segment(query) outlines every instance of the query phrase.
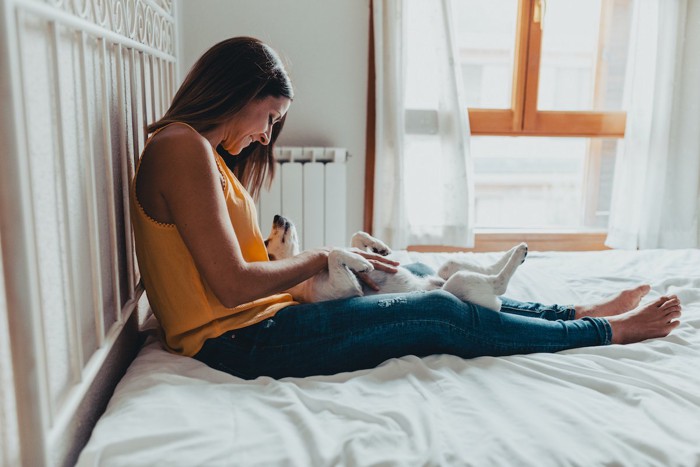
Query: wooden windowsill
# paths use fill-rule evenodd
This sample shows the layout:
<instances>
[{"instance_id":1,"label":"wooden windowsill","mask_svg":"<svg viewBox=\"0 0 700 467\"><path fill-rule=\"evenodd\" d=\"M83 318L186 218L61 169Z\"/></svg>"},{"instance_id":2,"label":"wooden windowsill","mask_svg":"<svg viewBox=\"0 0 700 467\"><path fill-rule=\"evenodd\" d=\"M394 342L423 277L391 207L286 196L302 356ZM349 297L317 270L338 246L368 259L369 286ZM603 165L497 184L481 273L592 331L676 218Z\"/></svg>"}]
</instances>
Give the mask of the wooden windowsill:
<instances>
[{"instance_id":1,"label":"wooden windowsill","mask_svg":"<svg viewBox=\"0 0 700 467\"><path fill-rule=\"evenodd\" d=\"M478 231L475 235L475 247L470 249L445 245L409 245L407 250L418 252L455 252L464 251L477 252L504 251L521 242L526 242L531 251L594 251L610 249L603 244L608 233L604 231L552 231L512 230L490 230Z\"/></svg>"}]
</instances>

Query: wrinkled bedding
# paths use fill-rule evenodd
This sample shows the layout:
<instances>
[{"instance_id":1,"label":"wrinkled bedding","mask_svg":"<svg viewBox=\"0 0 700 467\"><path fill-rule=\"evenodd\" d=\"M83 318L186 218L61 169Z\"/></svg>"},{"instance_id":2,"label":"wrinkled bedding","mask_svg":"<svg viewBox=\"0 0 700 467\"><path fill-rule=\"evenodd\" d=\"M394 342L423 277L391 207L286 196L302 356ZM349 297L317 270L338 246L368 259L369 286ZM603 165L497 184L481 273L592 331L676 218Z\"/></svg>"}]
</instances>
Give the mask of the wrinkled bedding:
<instances>
[{"instance_id":1,"label":"wrinkled bedding","mask_svg":"<svg viewBox=\"0 0 700 467\"><path fill-rule=\"evenodd\" d=\"M700 250L651 251L531 252L509 285L508 297L552 303L591 303L622 289L646 282L653 287L648 299L671 293L679 295L684 307L683 323L667 337L624 346L616 345L572 350L556 353L467 360L445 355L392 359L373 369L329 376L245 381L211 369L197 361L165 352L155 340L148 341L123 378L79 459L78 466L233 466L336 466L458 466L471 465L564 466L569 465L700 466ZM427 254L398 252L394 255L403 262L420 261L436 268L450 255L462 255L484 263L496 260L497 253Z\"/></svg>"}]
</instances>

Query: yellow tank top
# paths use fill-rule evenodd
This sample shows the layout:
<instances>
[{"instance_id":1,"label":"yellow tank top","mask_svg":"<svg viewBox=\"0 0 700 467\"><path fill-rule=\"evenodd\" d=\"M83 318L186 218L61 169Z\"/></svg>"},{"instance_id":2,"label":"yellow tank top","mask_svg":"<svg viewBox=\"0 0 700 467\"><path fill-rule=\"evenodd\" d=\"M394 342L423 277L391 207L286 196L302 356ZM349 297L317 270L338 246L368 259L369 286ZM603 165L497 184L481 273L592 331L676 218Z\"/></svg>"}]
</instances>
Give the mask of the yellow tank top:
<instances>
[{"instance_id":1,"label":"yellow tank top","mask_svg":"<svg viewBox=\"0 0 700 467\"><path fill-rule=\"evenodd\" d=\"M195 264L175 225L161 223L148 216L136 197L136 179L140 165L140 160L130 187L130 210L135 240L135 247L140 271L150 305L163 330L166 347L173 353L189 356L195 355L201 348L206 339L219 336L227 331L248 326L273 316L278 310L295 303L289 294L278 294L263 298L231 308L224 307L218 300L196 268ZM263 239L256 222L257 216L254 201L214 150L217 165L222 177L222 185L228 212L245 260L249 262L268 261Z\"/></svg>"}]
</instances>

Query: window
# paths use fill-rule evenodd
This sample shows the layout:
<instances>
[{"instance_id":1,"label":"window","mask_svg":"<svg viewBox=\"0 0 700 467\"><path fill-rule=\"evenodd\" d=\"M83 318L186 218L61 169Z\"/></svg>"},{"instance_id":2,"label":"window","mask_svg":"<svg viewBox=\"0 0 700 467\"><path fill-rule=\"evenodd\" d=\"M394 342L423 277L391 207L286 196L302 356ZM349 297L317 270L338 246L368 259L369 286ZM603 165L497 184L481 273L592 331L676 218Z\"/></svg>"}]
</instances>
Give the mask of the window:
<instances>
[{"instance_id":1,"label":"window","mask_svg":"<svg viewBox=\"0 0 700 467\"><path fill-rule=\"evenodd\" d=\"M476 227L480 229L518 228L523 230L548 229L581 231L606 228L616 150L619 140L624 134L626 116L622 104L630 26L632 0L459 0L453 2L455 34L468 105L472 136L471 145L475 171Z\"/></svg>"},{"instance_id":2,"label":"window","mask_svg":"<svg viewBox=\"0 0 700 467\"><path fill-rule=\"evenodd\" d=\"M504 137L474 136L471 140L471 149L474 162L475 194L475 219L478 228L489 230L513 228L564 231L606 228L609 210L612 177L618 140L610 138L538 137Z\"/></svg>"}]
</instances>

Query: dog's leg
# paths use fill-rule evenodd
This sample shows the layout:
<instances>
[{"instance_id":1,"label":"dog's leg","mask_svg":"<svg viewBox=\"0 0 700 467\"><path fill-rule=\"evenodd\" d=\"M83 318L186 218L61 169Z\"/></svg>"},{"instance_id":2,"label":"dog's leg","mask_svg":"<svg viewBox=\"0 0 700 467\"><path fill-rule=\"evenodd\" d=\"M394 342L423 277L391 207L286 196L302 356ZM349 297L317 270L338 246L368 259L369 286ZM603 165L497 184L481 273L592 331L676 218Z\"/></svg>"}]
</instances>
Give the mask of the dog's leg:
<instances>
[{"instance_id":1,"label":"dog's leg","mask_svg":"<svg viewBox=\"0 0 700 467\"><path fill-rule=\"evenodd\" d=\"M527 244L522 243L512 248L508 251L504 253L502 257L496 262L489 266L481 266L465 260L461 260L453 259L449 260L442 265L438 271L438 275L442 278L446 280L458 271L468 271L488 275L496 275L502 270L514 254L521 250L524 245L526 253L527 251Z\"/></svg>"},{"instance_id":2,"label":"dog's leg","mask_svg":"<svg viewBox=\"0 0 700 467\"><path fill-rule=\"evenodd\" d=\"M458 271L446 281L443 287L444 290L451 293L463 301L482 306L499 312L501 308L501 301L498 297L500 294L495 293L492 281L494 277L468 271Z\"/></svg>"},{"instance_id":3,"label":"dog's leg","mask_svg":"<svg viewBox=\"0 0 700 467\"><path fill-rule=\"evenodd\" d=\"M443 289L453 294L462 300L499 311L501 306L501 301L498 297L505 293L509 282L513 275L524 259L527 254L527 245L523 243L517 246L500 272L495 275L487 275L469 271L456 271L445 283Z\"/></svg>"},{"instance_id":4,"label":"dog's leg","mask_svg":"<svg viewBox=\"0 0 700 467\"><path fill-rule=\"evenodd\" d=\"M523 263L528 251L527 245L524 242L515 247L511 256L502 269L495 277L493 280L494 292L498 295L503 295L506 291L509 282L518 267Z\"/></svg>"},{"instance_id":5,"label":"dog's leg","mask_svg":"<svg viewBox=\"0 0 700 467\"><path fill-rule=\"evenodd\" d=\"M333 249L330 253L328 259L328 280L321 284L317 284L315 301L354 297L363 295L362 287L357 278L353 272L362 273L368 272L374 269L370 262L358 254L342 249Z\"/></svg>"},{"instance_id":6,"label":"dog's leg","mask_svg":"<svg viewBox=\"0 0 700 467\"><path fill-rule=\"evenodd\" d=\"M367 251L376 253L385 256L389 255L392 251L385 243L363 231L359 231L352 235L351 244L352 248L357 248L363 251Z\"/></svg>"}]
</instances>

